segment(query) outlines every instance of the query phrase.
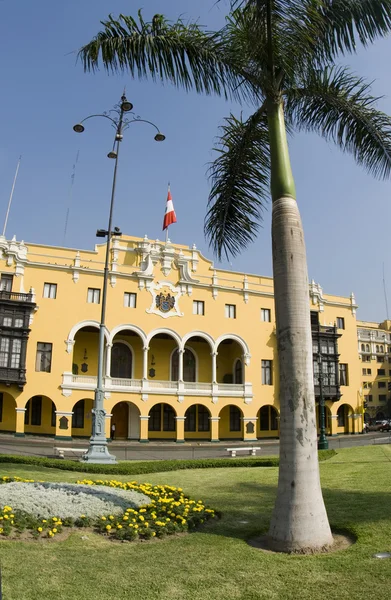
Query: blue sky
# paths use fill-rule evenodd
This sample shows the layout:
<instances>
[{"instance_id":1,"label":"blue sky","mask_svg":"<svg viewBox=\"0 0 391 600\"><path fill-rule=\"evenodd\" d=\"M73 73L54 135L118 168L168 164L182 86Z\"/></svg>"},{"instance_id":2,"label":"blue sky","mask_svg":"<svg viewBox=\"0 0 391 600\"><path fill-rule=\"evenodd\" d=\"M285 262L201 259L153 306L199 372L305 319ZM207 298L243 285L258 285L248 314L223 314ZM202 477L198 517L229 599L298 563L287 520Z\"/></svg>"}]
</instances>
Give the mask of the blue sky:
<instances>
[{"instance_id":1,"label":"blue sky","mask_svg":"<svg viewBox=\"0 0 391 600\"><path fill-rule=\"evenodd\" d=\"M126 233L162 239L162 225L168 181L170 181L178 222L169 232L173 242L197 245L206 255L212 257L203 236L203 222L209 186L205 173L219 125L230 110L239 115L240 107L215 97L207 97L144 81L132 81L129 76L109 76L104 72L84 74L81 65L76 63L76 51L100 30L100 21L110 13L134 14L142 6L147 19L159 11L174 20L180 14L214 29L222 25L228 2L180 0L147 0L68 0L64 2L49 0L0 0L0 73L1 89L0 134L0 223L3 221L18 157L23 156L6 235L29 241L58 245L63 243L66 211L71 207L65 244L73 247L94 248L96 228L106 228L112 177L113 162L105 157L113 142L112 130L105 120L91 120L84 136L76 135L72 130L73 124L89 114L110 109L119 99L124 86L137 114L156 123L168 138L163 144L154 143L152 128L138 124L130 126L122 146L114 222ZM309 276L321 284L326 293L348 295L354 290L359 307L358 318L381 321L386 317L382 278L383 261L391 310L390 207L390 182L377 182L356 165L351 157L316 136L301 133L290 140L291 157L307 244ZM374 94L383 96L379 106L391 114L391 82L389 75L390 39L385 39L345 60L357 72L374 82ZM231 263L222 263L224 268L271 276L270 209L257 241ZM71 201L70 182L77 151L79 156Z\"/></svg>"}]
</instances>

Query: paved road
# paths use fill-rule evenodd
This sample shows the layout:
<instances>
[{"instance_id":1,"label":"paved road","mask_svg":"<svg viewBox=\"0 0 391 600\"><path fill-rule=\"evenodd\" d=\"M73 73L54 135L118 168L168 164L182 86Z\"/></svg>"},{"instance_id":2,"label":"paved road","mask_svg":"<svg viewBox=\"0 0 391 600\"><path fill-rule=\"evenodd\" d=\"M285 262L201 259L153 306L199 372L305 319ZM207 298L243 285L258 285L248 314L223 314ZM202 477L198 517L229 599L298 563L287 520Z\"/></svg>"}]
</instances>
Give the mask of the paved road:
<instances>
[{"instance_id":1,"label":"paved road","mask_svg":"<svg viewBox=\"0 0 391 600\"><path fill-rule=\"evenodd\" d=\"M109 450L120 460L155 460L227 457L226 447L233 447L252 445L241 442L227 441L214 444L204 442L200 443L193 443L177 444L169 442L158 442L146 444L140 444L136 442L130 442L114 441L109 444ZM58 442L51 438L42 438L30 436L23 438L16 438L12 435L0 434L0 453L7 454L13 454L43 456L54 456L54 447L86 448L88 444L87 440L74 440L70 442ZM332 438L328 438L330 448L334 449L379 444L391 444L391 433L374 432L360 435L345 435ZM262 440L253 445L261 446L260 456L274 456L279 454L279 440Z\"/></svg>"}]
</instances>

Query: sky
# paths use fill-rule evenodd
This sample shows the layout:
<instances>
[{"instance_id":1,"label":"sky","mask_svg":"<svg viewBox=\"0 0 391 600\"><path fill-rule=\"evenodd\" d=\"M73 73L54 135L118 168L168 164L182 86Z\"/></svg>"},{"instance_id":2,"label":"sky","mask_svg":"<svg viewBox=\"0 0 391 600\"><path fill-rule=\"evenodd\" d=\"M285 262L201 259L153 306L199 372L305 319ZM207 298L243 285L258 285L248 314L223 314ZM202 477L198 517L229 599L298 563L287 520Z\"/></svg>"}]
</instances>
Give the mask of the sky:
<instances>
[{"instance_id":1,"label":"sky","mask_svg":"<svg viewBox=\"0 0 391 600\"><path fill-rule=\"evenodd\" d=\"M94 74L86 74L77 59L77 50L92 39L101 28L100 22L111 13L135 15L140 7L147 21L157 12L173 20L180 15L187 20L196 20L211 30L223 26L229 0L143 0L68 0L64 2L49 0L0 0L0 223L2 227L19 155L22 159L6 233L29 242L94 249L96 228L107 228L113 166L107 155L113 144L113 131L106 119L90 119L82 136L73 132L72 126L88 115L109 110L118 102L124 88L136 114L155 123L166 136L165 143L155 143L153 127L136 122L127 129L121 148L114 221L124 233L152 239L163 239L162 224L169 180L178 222L169 229L172 242L197 246L205 256L214 259L203 234L203 225L210 185L206 175L219 125L230 112L239 115L243 107L216 97L187 93L170 85L134 80L128 75L108 75L102 70ZM303 221L307 246L309 277L320 283L325 293L347 296L354 292L359 308L358 319L380 321L388 317L383 287L383 264L388 301L391 309L390 181L376 181L355 163L353 158L315 135L299 134L289 140L298 201ZM344 63L373 83L373 94L382 97L379 103L381 109L391 114L391 80L389 73L391 42L389 37L344 59ZM218 267L266 276L272 276L270 205L257 241L232 262L215 263ZM73 186L70 179L78 155Z\"/></svg>"}]
</instances>

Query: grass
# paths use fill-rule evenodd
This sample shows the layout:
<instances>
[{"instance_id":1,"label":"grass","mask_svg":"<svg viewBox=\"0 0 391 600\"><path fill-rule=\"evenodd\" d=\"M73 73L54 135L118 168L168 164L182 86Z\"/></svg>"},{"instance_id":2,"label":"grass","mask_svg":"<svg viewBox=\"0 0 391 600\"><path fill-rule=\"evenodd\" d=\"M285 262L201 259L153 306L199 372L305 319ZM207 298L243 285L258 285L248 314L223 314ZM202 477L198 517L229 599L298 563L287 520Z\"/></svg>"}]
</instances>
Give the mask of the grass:
<instances>
[{"instance_id":1,"label":"grass","mask_svg":"<svg viewBox=\"0 0 391 600\"><path fill-rule=\"evenodd\" d=\"M181 486L194 499L201 498L214 508L223 511L223 518L197 533L145 543L128 544L112 543L97 535L77 532L64 541L38 542L0 541L4 600L74 600L84 598L126 600L264 600L389 599L391 560L378 560L371 557L375 551L391 550L391 446L372 446L340 450L334 457L320 464L323 491L330 520L333 528L342 528L357 535L357 543L345 551L319 556L294 556L266 554L247 545L245 540L266 530L275 498L278 468L252 467L175 471L139 476L137 480ZM9 475L54 481L73 481L84 474L28 465L0 464L0 475ZM125 480L129 477L116 475L114 479Z\"/></svg>"}]
</instances>

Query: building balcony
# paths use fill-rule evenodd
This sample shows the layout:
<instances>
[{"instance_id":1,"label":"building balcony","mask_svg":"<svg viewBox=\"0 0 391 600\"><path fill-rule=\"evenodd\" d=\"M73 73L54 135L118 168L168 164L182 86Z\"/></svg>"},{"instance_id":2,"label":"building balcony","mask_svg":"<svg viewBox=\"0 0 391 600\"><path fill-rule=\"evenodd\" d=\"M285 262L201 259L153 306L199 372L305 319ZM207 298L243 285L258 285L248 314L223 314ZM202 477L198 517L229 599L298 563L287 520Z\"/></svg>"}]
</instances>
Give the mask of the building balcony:
<instances>
[{"instance_id":1,"label":"building balcony","mask_svg":"<svg viewBox=\"0 0 391 600\"><path fill-rule=\"evenodd\" d=\"M10 301L23 302L34 303L34 300L33 293L21 293L9 291L2 290L1 292L0 290L0 301Z\"/></svg>"},{"instance_id":2,"label":"building balcony","mask_svg":"<svg viewBox=\"0 0 391 600\"><path fill-rule=\"evenodd\" d=\"M8 386L12 384L17 384L21 390L26 383L26 369L22 368L0 367L0 382Z\"/></svg>"},{"instance_id":3,"label":"building balcony","mask_svg":"<svg viewBox=\"0 0 391 600\"><path fill-rule=\"evenodd\" d=\"M172 381L141 379L114 378L105 376L104 379L104 387L107 392L115 392L143 394L160 394L188 396L216 396L252 398L252 383L247 383L241 384L198 382ZM62 376L62 382L61 386L65 395L72 390L95 390L97 383L97 376L74 375L69 372L64 372Z\"/></svg>"}]
</instances>

